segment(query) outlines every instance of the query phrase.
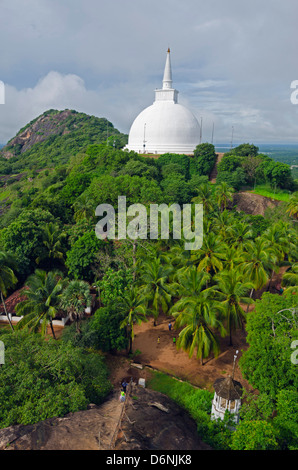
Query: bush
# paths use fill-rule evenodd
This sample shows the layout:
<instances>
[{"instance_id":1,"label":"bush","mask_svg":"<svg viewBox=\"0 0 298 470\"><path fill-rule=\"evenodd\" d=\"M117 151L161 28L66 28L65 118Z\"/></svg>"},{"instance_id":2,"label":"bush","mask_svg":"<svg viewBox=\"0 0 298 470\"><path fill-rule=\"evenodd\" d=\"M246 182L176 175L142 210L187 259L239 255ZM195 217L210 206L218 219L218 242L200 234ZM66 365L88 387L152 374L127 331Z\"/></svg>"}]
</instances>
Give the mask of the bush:
<instances>
[{"instance_id":1,"label":"bush","mask_svg":"<svg viewBox=\"0 0 298 470\"><path fill-rule=\"evenodd\" d=\"M257 420L255 421L243 422L239 424L235 433L233 434L232 439L231 450L277 450L279 446L276 437L276 433L272 425L265 421Z\"/></svg>"},{"instance_id":2,"label":"bush","mask_svg":"<svg viewBox=\"0 0 298 470\"><path fill-rule=\"evenodd\" d=\"M108 378L108 372L102 356L98 353L86 351L67 342L59 342L50 338L47 342L39 335L21 331L16 331L12 334L2 334L1 339L5 345L5 363L0 369L0 398L1 402L0 417L0 428L18 424L32 424L51 417L62 416L68 413L86 409L88 404L92 402L98 405L102 402L112 388Z\"/></svg>"}]
</instances>

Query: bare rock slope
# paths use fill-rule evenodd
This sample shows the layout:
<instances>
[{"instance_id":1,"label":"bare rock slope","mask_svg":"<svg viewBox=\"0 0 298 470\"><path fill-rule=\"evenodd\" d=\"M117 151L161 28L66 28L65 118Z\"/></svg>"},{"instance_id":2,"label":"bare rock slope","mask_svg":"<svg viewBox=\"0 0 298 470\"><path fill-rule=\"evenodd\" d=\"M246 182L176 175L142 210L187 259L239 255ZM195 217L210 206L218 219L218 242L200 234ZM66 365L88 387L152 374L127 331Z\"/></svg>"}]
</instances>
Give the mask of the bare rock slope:
<instances>
[{"instance_id":1,"label":"bare rock slope","mask_svg":"<svg viewBox=\"0 0 298 470\"><path fill-rule=\"evenodd\" d=\"M69 414L62 418L53 418L31 425L21 425L13 426L0 430L0 450L107 450L111 449L120 450L196 450L211 449L208 445L202 442L197 433L196 424L184 411L165 396L151 390L145 389L133 384L130 394L124 404L119 402L119 392L114 392L102 406L90 405L88 410Z\"/></svg>"}]
</instances>

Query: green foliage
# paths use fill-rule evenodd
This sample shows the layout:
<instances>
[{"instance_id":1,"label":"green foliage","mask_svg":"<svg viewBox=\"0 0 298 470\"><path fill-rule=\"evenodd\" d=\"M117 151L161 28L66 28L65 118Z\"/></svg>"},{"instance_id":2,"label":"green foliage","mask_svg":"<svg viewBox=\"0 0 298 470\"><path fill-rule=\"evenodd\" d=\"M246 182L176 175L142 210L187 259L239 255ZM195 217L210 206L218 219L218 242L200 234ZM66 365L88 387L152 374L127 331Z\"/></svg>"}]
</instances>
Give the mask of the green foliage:
<instances>
[{"instance_id":1,"label":"green foliage","mask_svg":"<svg viewBox=\"0 0 298 470\"><path fill-rule=\"evenodd\" d=\"M115 350L122 350L127 348L128 341L124 330L120 328L120 324L124 319L124 313L119 315L118 309L111 304L107 307L101 307L95 312L91 322L91 329L95 331L97 335L97 341L98 346L103 352L107 352Z\"/></svg>"},{"instance_id":2,"label":"green foliage","mask_svg":"<svg viewBox=\"0 0 298 470\"><path fill-rule=\"evenodd\" d=\"M276 295L265 292L262 296L262 300L256 300L256 307L253 313L248 314L246 329L248 334L247 341L250 347L242 356L239 363L242 372L251 385L258 389L262 393L266 393L272 400L276 400L278 392L283 389L296 390L298 385L296 367L291 361L291 342L297 338L297 322L290 311L286 310L281 313L281 310L288 309L297 306L297 300L295 295L285 293L281 296Z\"/></svg>"},{"instance_id":3,"label":"green foliage","mask_svg":"<svg viewBox=\"0 0 298 470\"><path fill-rule=\"evenodd\" d=\"M100 301L106 306L111 304L115 302L118 298L123 296L125 290L131 285L132 281L132 274L130 270L125 269L113 270L112 268L108 268L105 273L102 279L96 283L100 291Z\"/></svg>"},{"instance_id":4,"label":"green foliage","mask_svg":"<svg viewBox=\"0 0 298 470\"><path fill-rule=\"evenodd\" d=\"M173 154L167 153L160 156L157 161L157 164L161 169L164 174L164 167L168 167L168 165L170 165L174 164L178 166L180 170L179 171L187 180L189 177L190 157L186 156L187 155Z\"/></svg>"},{"instance_id":5,"label":"green foliage","mask_svg":"<svg viewBox=\"0 0 298 470\"><path fill-rule=\"evenodd\" d=\"M97 251L109 251L110 244L108 242L100 240L96 237L95 230L84 234L74 242L70 250L66 254L66 264L69 276L74 279L85 279L86 281L93 282L95 276L92 268L96 260Z\"/></svg>"},{"instance_id":6,"label":"green foliage","mask_svg":"<svg viewBox=\"0 0 298 470\"><path fill-rule=\"evenodd\" d=\"M173 204L177 203L178 204L189 203L192 195L191 189L189 183L185 181L185 179L182 175L178 174L171 174L165 178L161 183L162 188L164 193L164 202L167 204Z\"/></svg>"},{"instance_id":7,"label":"green foliage","mask_svg":"<svg viewBox=\"0 0 298 470\"><path fill-rule=\"evenodd\" d=\"M272 425L265 421L255 420L257 421L252 421L240 423L237 428L236 432L233 434L232 439L231 450L277 450L279 447L278 443L276 439L276 433Z\"/></svg>"},{"instance_id":8,"label":"green foliage","mask_svg":"<svg viewBox=\"0 0 298 470\"><path fill-rule=\"evenodd\" d=\"M2 229L0 236L0 240L5 250L10 251L15 255L17 262L17 276L24 279L28 274L32 273L37 266L35 261L37 257L42 257L47 255L46 247L43 244L43 239L44 227L47 223L54 222L54 217L47 211L39 209L33 210L26 210L19 215L16 220L11 223L8 228Z\"/></svg>"},{"instance_id":9,"label":"green foliage","mask_svg":"<svg viewBox=\"0 0 298 470\"><path fill-rule=\"evenodd\" d=\"M17 325L17 329L26 328L32 331L37 331L41 330L41 334L45 335L47 331L47 325L50 324L53 336L55 337L52 322L58 312L59 304L59 297L63 288L63 283L60 273L52 272L46 273L45 271L37 269L27 280L26 285L26 299L20 302L16 306L16 311L18 315L23 317Z\"/></svg>"},{"instance_id":10,"label":"green foliage","mask_svg":"<svg viewBox=\"0 0 298 470\"><path fill-rule=\"evenodd\" d=\"M217 184L224 182L225 182L230 186L236 190L240 190L242 186L246 185L246 175L244 169L240 167L239 167L234 171L231 172L227 171L220 171L217 176L216 180Z\"/></svg>"},{"instance_id":11,"label":"green foliage","mask_svg":"<svg viewBox=\"0 0 298 470\"><path fill-rule=\"evenodd\" d=\"M283 448L286 448L290 450L298 450L298 394L297 390L280 390L277 395L276 407L277 415L273 420L274 427L278 430L279 434L279 439Z\"/></svg>"},{"instance_id":12,"label":"green foliage","mask_svg":"<svg viewBox=\"0 0 298 470\"><path fill-rule=\"evenodd\" d=\"M194 152L194 158L196 162L196 172L202 175L207 175L209 176L213 168L216 161L216 155L214 146L212 144L204 143L203 144L199 144L196 148Z\"/></svg>"},{"instance_id":13,"label":"green foliage","mask_svg":"<svg viewBox=\"0 0 298 470\"><path fill-rule=\"evenodd\" d=\"M259 148L252 144L244 143L245 144L240 144L240 145L232 149L231 153L238 155L236 156L244 157L255 156L258 154Z\"/></svg>"},{"instance_id":14,"label":"green foliage","mask_svg":"<svg viewBox=\"0 0 298 470\"><path fill-rule=\"evenodd\" d=\"M0 339L5 343L6 357L6 362L0 369L0 398L2 403L0 413L0 428L18 424L32 424L51 417L64 416L68 413L86 409L89 402L100 404L109 392L111 388L106 367L103 358L100 354L92 352L87 353L82 348L75 348L69 343L65 343L52 340L45 341L39 335L22 332L18 332L11 334L3 334Z\"/></svg>"},{"instance_id":15,"label":"green foliage","mask_svg":"<svg viewBox=\"0 0 298 470\"><path fill-rule=\"evenodd\" d=\"M242 159L236 155L230 154L225 154L221 160L218 164L217 169L219 174L223 172L227 172L231 173L241 166Z\"/></svg>"}]
</instances>

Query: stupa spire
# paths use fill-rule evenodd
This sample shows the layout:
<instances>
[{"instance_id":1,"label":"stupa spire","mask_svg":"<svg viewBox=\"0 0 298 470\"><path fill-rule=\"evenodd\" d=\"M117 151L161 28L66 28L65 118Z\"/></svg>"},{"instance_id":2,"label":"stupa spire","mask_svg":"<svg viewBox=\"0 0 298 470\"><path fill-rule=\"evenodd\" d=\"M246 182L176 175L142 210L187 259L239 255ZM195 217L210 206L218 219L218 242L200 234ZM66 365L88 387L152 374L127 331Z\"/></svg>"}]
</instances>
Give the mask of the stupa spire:
<instances>
[{"instance_id":1,"label":"stupa spire","mask_svg":"<svg viewBox=\"0 0 298 470\"><path fill-rule=\"evenodd\" d=\"M172 89L172 74L171 65L170 52L170 48L168 48L167 54L165 67L164 71L163 82L163 89Z\"/></svg>"}]
</instances>

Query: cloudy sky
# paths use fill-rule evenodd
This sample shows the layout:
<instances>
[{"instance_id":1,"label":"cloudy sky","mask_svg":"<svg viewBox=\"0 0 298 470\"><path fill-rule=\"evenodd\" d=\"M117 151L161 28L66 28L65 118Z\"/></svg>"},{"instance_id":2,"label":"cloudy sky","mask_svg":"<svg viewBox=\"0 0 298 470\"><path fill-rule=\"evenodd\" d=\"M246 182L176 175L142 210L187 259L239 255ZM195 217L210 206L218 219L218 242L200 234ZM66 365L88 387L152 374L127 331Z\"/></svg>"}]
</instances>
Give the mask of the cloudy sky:
<instances>
[{"instance_id":1,"label":"cloudy sky","mask_svg":"<svg viewBox=\"0 0 298 470\"><path fill-rule=\"evenodd\" d=\"M133 120L141 110L153 103L154 89L161 86L167 48L171 47L171 56L174 87L179 90L179 102L190 108L198 119L203 121L203 141L210 141L214 122L214 143L230 142L233 126L235 143L298 143L298 105L291 103L291 82L298 79L298 30L297 26L298 0L64 0L0 0L0 79L5 85L5 104L0 104L0 142L5 143L24 125L48 109L72 109L108 119L122 132L128 133Z\"/></svg>"}]
</instances>

